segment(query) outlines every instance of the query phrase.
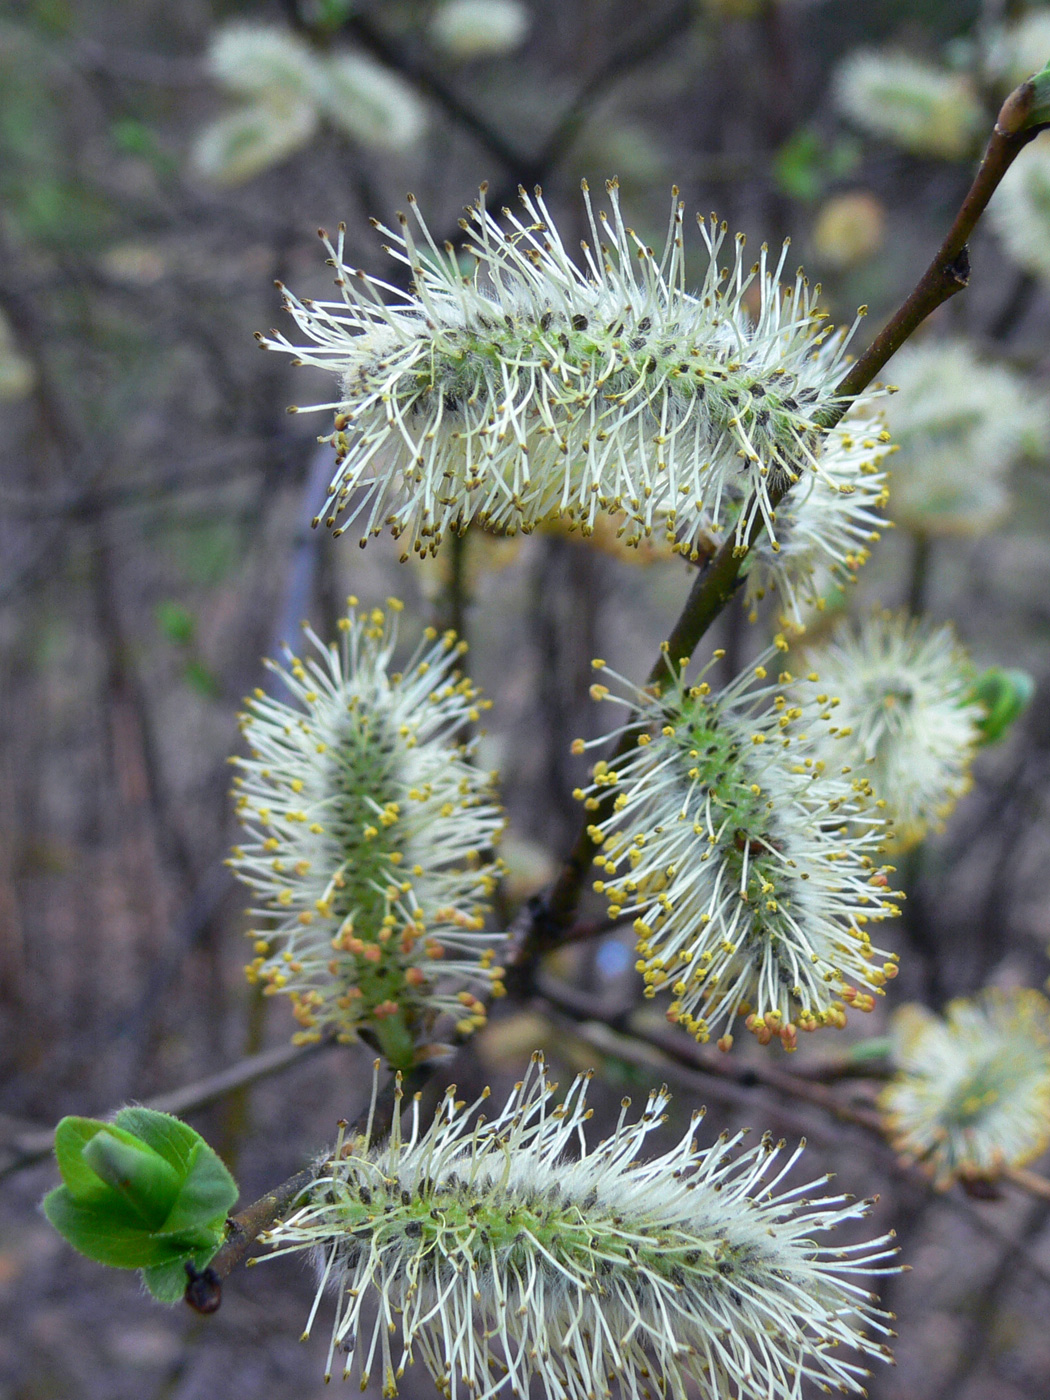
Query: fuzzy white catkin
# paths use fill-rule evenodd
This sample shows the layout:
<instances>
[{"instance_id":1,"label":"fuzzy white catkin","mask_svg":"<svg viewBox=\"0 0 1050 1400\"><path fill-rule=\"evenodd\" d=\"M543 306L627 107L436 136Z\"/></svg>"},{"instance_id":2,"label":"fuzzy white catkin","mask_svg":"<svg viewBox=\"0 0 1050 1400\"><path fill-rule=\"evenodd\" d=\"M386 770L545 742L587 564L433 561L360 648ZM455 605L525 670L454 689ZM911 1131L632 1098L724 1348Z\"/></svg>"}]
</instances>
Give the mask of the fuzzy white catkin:
<instances>
[{"instance_id":1,"label":"fuzzy white catkin","mask_svg":"<svg viewBox=\"0 0 1050 1400\"><path fill-rule=\"evenodd\" d=\"M526 7L518 0L443 0L430 20L429 33L433 41L452 57L464 61L511 52L522 44L530 25L530 16Z\"/></svg>"},{"instance_id":2,"label":"fuzzy white catkin","mask_svg":"<svg viewBox=\"0 0 1050 1400\"><path fill-rule=\"evenodd\" d=\"M992 32L985 57L985 70L1006 89L1015 87L1043 69L1050 60L1050 12L1044 9L1034 11Z\"/></svg>"},{"instance_id":3,"label":"fuzzy white catkin","mask_svg":"<svg viewBox=\"0 0 1050 1400\"><path fill-rule=\"evenodd\" d=\"M1050 281L1050 136L1043 134L1028 145L1004 176L989 207L988 214L991 223L1008 254L1022 268L1045 281Z\"/></svg>"},{"instance_id":4,"label":"fuzzy white catkin","mask_svg":"<svg viewBox=\"0 0 1050 1400\"><path fill-rule=\"evenodd\" d=\"M709 268L696 293L685 290L685 212L675 190L664 248L658 255L623 220L616 181L610 181L608 210L596 210L583 186L590 233L579 265L570 258L540 193L521 192L522 215L505 210L503 224L485 208L484 192L462 222L474 267L465 271L452 244L438 248L413 199L395 231L379 225L390 253L412 276L406 293L346 264L344 229L333 244L326 239L341 299L328 303L287 296L287 306L307 344L294 346L282 333L260 338L263 347L293 353L300 363L330 368L339 378L338 397L311 408L335 410L336 468L323 518L340 533L356 523L360 544L387 527L417 553L435 552L445 534L477 520L500 532L528 531L555 516L587 533L601 512L622 517L625 542L636 544L657 530L688 552L710 527L731 519L739 541L759 516L776 539L771 494L812 475L822 476L823 421L841 407L834 391L849 335L831 335L805 277L781 287L788 245L774 262L764 245L752 264L738 236L723 267L727 228L714 220L699 222Z\"/></svg>"},{"instance_id":5,"label":"fuzzy white catkin","mask_svg":"<svg viewBox=\"0 0 1050 1400\"><path fill-rule=\"evenodd\" d=\"M893 1270L891 1236L835 1248L821 1238L831 1229L866 1215L872 1203L816 1194L828 1179L782 1187L803 1148L787 1153L767 1135L751 1150L739 1152L743 1132L698 1147L696 1113L678 1143L654 1159L638 1160L644 1139L661 1125L667 1089L652 1091L641 1116L630 1122L626 1098L612 1136L592 1147L586 1139L588 1073L577 1078L560 1104L539 1054L491 1122L475 1116L488 1094L468 1109L449 1088L429 1128L421 1128L417 1096L405 1137L396 1111L390 1143L381 1147L341 1136L296 1209L266 1236L275 1254L312 1250L320 1282L307 1332L329 1287L337 1300L328 1367L342 1350L346 1374L360 1368L362 1389L377 1371L385 1396L394 1396L405 1367L417 1353L448 1400L527 1394L534 1380L548 1400L586 1400L618 1391L633 1400L653 1394L683 1398L691 1389L707 1400L799 1400L806 1378L848 1393L863 1394L864 1360L887 1357L888 1318L859 1278Z\"/></svg>"},{"instance_id":6,"label":"fuzzy white catkin","mask_svg":"<svg viewBox=\"0 0 1050 1400\"><path fill-rule=\"evenodd\" d=\"M602 682L592 687L592 697L630 705L634 713L620 728L587 745L577 740L576 752L632 734L629 752L595 766L593 784L575 794L598 818L589 829L602 877L593 887L609 901L609 918L633 915L647 997L671 992L667 1016L703 1042L739 1015L763 1044L778 1035L787 1050L795 1048L797 1032L846 1024L847 1006L870 1011L886 980L896 975L896 960L873 947L866 926L897 912L884 870L872 862L883 834L881 819L872 815L867 778L847 776L816 747L810 735L830 719L814 676L799 684L787 671L765 685L774 649L722 690L714 690L702 672L691 685L677 676L659 698L630 684L599 660L592 665L617 681L617 695ZM729 1034L718 1041L724 1049L733 1042Z\"/></svg>"},{"instance_id":7,"label":"fuzzy white catkin","mask_svg":"<svg viewBox=\"0 0 1050 1400\"><path fill-rule=\"evenodd\" d=\"M898 525L929 536L977 533L990 527L1009 509L1008 471L1030 450L1041 450L1050 431L1050 416L1045 398L1012 367L978 356L970 343L955 337L909 343L893 357L890 369L899 391L885 401L884 411L896 451L890 463L891 511Z\"/></svg>"},{"instance_id":8,"label":"fuzzy white catkin","mask_svg":"<svg viewBox=\"0 0 1050 1400\"><path fill-rule=\"evenodd\" d=\"M317 131L322 119L364 147L395 153L405 152L417 142L425 126L426 112L414 90L398 75L360 54L347 49L316 50L287 28L237 20L217 28L208 50L207 67L218 85L242 100L235 108L206 125L195 142L191 161L199 173L216 184L232 185L246 181L304 147Z\"/></svg>"},{"instance_id":9,"label":"fuzzy white catkin","mask_svg":"<svg viewBox=\"0 0 1050 1400\"><path fill-rule=\"evenodd\" d=\"M289 29L237 20L219 27L212 36L207 55L207 67L214 80L229 92L253 99L261 98L309 101L316 87L318 70L318 57L308 44Z\"/></svg>"},{"instance_id":10,"label":"fuzzy white catkin","mask_svg":"<svg viewBox=\"0 0 1050 1400\"><path fill-rule=\"evenodd\" d=\"M897 851L913 846L932 829L938 829L970 785L970 766L981 737L979 725L985 711L971 697L974 668L949 626L934 626L902 614L876 612L856 627L840 626L829 643L807 652L807 660L815 668L828 695L833 721L817 735L818 747L829 763L848 764L868 778L876 800L890 821L888 846Z\"/></svg>"},{"instance_id":11,"label":"fuzzy white catkin","mask_svg":"<svg viewBox=\"0 0 1050 1400\"><path fill-rule=\"evenodd\" d=\"M310 102L282 101L254 102L242 105L210 122L199 135L193 149L192 162L198 174L217 185L236 185L251 179L301 149L316 132L318 124L317 112Z\"/></svg>"},{"instance_id":12,"label":"fuzzy white catkin","mask_svg":"<svg viewBox=\"0 0 1050 1400\"><path fill-rule=\"evenodd\" d=\"M247 831L228 863L256 895L256 954L247 974L269 994L289 995L299 1024L298 1041L316 1040L328 1030L350 1040L362 1025L392 1033L395 1023L417 1039L439 1013L450 1013L462 1035L485 1022L484 1004L465 985L496 995L502 990L494 960L495 938L483 929L499 866L490 855L503 823L492 789L494 778L469 762L469 747L453 740L487 705L455 667L464 650L453 634L428 631L401 673L392 670L400 603L358 612L351 598L351 612L340 624L340 644L327 646L308 631L314 654L271 667L291 701L254 692L241 719L251 755L234 759L237 815Z\"/></svg>"},{"instance_id":13,"label":"fuzzy white catkin","mask_svg":"<svg viewBox=\"0 0 1050 1400\"><path fill-rule=\"evenodd\" d=\"M857 50L846 58L835 75L835 93L838 106L857 126L916 154L959 160L969 154L987 122L973 86L966 75L951 73L905 54L889 51Z\"/></svg>"},{"instance_id":14,"label":"fuzzy white catkin","mask_svg":"<svg viewBox=\"0 0 1050 1400\"><path fill-rule=\"evenodd\" d=\"M425 110L414 90L396 74L360 54L343 51L327 57L322 69L318 87L318 98L322 110L334 126L365 146L376 150L403 152L414 146L422 135L426 122Z\"/></svg>"},{"instance_id":15,"label":"fuzzy white catkin","mask_svg":"<svg viewBox=\"0 0 1050 1400\"><path fill-rule=\"evenodd\" d=\"M1040 1155L1050 1142L1050 1002L1037 990L990 988L974 997L951 1001L943 1019L917 1004L901 1007L893 1018L894 1059L899 1071L879 1099L893 1145L905 1158L919 1162L942 1190L958 1179L995 1178L1008 1166L1018 1166Z\"/></svg>"}]
</instances>

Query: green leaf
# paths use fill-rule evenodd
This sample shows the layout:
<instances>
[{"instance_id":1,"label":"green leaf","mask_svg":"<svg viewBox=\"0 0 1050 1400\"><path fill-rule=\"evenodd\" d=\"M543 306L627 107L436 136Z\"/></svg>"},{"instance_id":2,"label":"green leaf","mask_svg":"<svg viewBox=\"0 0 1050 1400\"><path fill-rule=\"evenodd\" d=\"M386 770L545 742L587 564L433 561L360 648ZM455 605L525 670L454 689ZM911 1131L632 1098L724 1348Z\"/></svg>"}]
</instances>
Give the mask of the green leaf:
<instances>
[{"instance_id":1,"label":"green leaf","mask_svg":"<svg viewBox=\"0 0 1050 1400\"><path fill-rule=\"evenodd\" d=\"M326 31L333 32L341 27L349 17L355 7L356 0L316 0L311 7L318 27Z\"/></svg>"},{"instance_id":2,"label":"green leaf","mask_svg":"<svg viewBox=\"0 0 1050 1400\"><path fill-rule=\"evenodd\" d=\"M151 1233L164 1225L176 1201L181 1184L178 1172L155 1151L128 1134L115 1132L108 1124L83 1147L82 1160L121 1198Z\"/></svg>"},{"instance_id":3,"label":"green leaf","mask_svg":"<svg viewBox=\"0 0 1050 1400\"><path fill-rule=\"evenodd\" d=\"M163 1303L176 1303L182 1299L187 1285L187 1276L183 1258L147 1268L142 1271L143 1280L153 1297ZM203 1268L211 1257L209 1254L201 1263L195 1258L193 1262L196 1268Z\"/></svg>"},{"instance_id":4,"label":"green leaf","mask_svg":"<svg viewBox=\"0 0 1050 1400\"><path fill-rule=\"evenodd\" d=\"M184 1177L190 1168L194 1147L205 1140L194 1129L173 1115L139 1106L130 1106L120 1110L114 1118L115 1125L140 1139L160 1155Z\"/></svg>"},{"instance_id":5,"label":"green leaf","mask_svg":"<svg viewBox=\"0 0 1050 1400\"><path fill-rule=\"evenodd\" d=\"M893 1045L892 1038L887 1036L868 1038L858 1042L849 1048L846 1054L846 1060L857 1063L863 1063L885 1059L890 1057Z\"/></svg>"},{"instance_id":6,"label":"green leaf","mask_svg":"<svg viewBox=\"0 0 1050 1400\"><path fill-rule=\"evenodd\" d=\"M205 698L210 699L218 698L221 694L221 685L212 671L199 659L191 658L184 667L183 676L188 686Z\"/></svg>"},{"instance_id":7,"label":"green leaf","mask_svg":"<svg viewBox=\"0 0 1050 1400\"><path fill-rule=\"evenodd\" d=\"M88 1203L76 1200L64 1185L46 1195L43 1204L44 1214L53 1226L74 1249L97 1262L119 1268L142 1268L165 1262L178 1254L171 1241L155 1237L143 1227L140 1220L131 1216L121 1199L114 1192L108 1201Z\"/></svg>"},{"instance_id":8,"label":"green leaf","mask_svg":"<svg viewBox=\"0 0 1050 1400\"><path fill-rule=\"evenodd\" d=\"M238 1197L238 1186L218 1156L197 1132L173 1116L141 1107L122 1108L113 1123L74 1117L63 1119L56 1130L55 1151L64 1184L46 1195L42 1206L49 1221L75 1249L95 1261L116 1267L143 1269L150 1292L165 1301L173 1301L185 1291L185 1263L190 1260L198 1270L206 1266L224 1240L226 1216Z\"/></svg>"},{"instance_id":9,"label":"green leaf","mask_svg":"<svg viewBox=\"0 0 1050 1400\"><path fill-rule=\"evenodd\" d=\"M772 166L774 178L781 191L799 200L810 201L818 198L824 186L824 177L822 169L823 144L815 131L800 127L776 153Z\"/></svg>"},{"instance_id":10,"label":"green leaf","mask_svg":"<svg viewBox=\"0 0 1050 1400\"><path fill-rule=\"evenodd\" d=\"M62 1119L56 1128L54 1146L57 1163L65 1185L76 1199L84 1201L105 1197L108 1193L106 1185L82 1158L83 1149L92 1138L107 1125L99 1120L70 1116Z\"/></svg>"},{"instance_id":11,"label":"green leaf","mask_svg":"<svg viewBox=\"0 0 1050 1400\"><path fill-rule=\"evenodd\" d=\"M203 1226L222 1231L227 1214L237 1199L238 1189L233 1178L219 1157L204 1141L200 1140L194 1150L188 1173L164 1226L165 1232L180 1232L193 1231Z\"/></svg>"},{"instance_id":12,"label":"green leaf","mask_svg":"<svg viewBox=\"0 0 1050 1400\"><path fill-rule=\"evenodd\" d=\"M993 744L1002 739L1031 701L1035 688L1035 683L1029 674L1019 669L991 667L976 678L967 697L985 710L984 718L977 722L983 745Z\"/></svg>"}]
</instances>

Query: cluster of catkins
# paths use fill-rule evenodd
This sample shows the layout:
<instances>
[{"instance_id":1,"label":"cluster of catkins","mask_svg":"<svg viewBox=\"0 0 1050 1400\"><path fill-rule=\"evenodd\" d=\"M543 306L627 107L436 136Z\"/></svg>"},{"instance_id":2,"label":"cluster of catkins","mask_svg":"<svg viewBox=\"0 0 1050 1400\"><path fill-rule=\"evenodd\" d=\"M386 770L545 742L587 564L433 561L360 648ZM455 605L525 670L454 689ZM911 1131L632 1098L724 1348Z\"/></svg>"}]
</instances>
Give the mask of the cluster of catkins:
<instances>
[{"instance_id":1,"label":"cluster of catkins","mask_svg":"<svg viewBox=\"0 0 1050 1400\"><path fill-rule=\"evenodd\" d=\"M339 293L333 302L286 298L306 345L273 332L262 344L339 375L333 428L336 470L321 517L339 533L355 526L361 545L385 528L422 556L467 527L524 534L556 520L586 535L609 521L627 546L655 537L694 561L728 541L742 554L748 600L776 593L787 631L864 562L887 496L887 435L871 403L845 405L835 391L849 334L831 334L803 275L781 286L787 252L749 262L715 219L698 223L709 266L698 291L686 290L684 210L675 190L665 245L657 254L624 223L613 181L606 212L584 195L590 236L571 259L538 191L500 221L478 199L463 221L466 252L436 243L414 205L386 235L405 290L347 266L343 231L327 246ZM865 1370L837 1348L884 1355L888 1320L851 1276L887 1268L888 1239L831 1249L812 1238L868 1208L778 1185L797 1158L769 1139L738 1155L736 1138L698 1148L692 1123L677 1146L645 1163L636 1157L667 1102L664 1090L597 1147L587 1145L584 1079L560 1102L538 1059L490 1123L448 1094L426 1129L415 1103L407 1136L396 1116L388 1145L342 1136L292 1213L269 1234L276 1253L309 1248L338 1298L331 1344L391 1393L417 1351L446 1395L524 1394L536 1378L549 1396L664 1395L799 1397L804 1378L859 1394ZM641 690L598 661L594 698L623 703L625 719L593 744L613 748L580 791L610 919L633 921L646 997L666 994L668 1020L728 1050L738 1016L762 1044L845 1022L849 1009L870 1010L897 962L872 944L870 926L897 912L885 853L920 839L964 790L983 711L970 701L971 674L950 633L882 614L807 654L780 635L751 671L720 688L670 655L657 682ZM367 611L353 599L338 642L274 667L288 698L253 695L242 720L251 755L237 760L237 808L248 833L230 863L256 894L250 978L291 997L302 1039L364 1034L402 1069L431 1054L444 1026L462 1037L484 1022L487 998L502 992L501 936L487 931L502 820L491 776L477 770L468 736L486 704L457 668L465 644L429 631L400 671L393 671L399 603Z\"/></svg>"}]
</instances>

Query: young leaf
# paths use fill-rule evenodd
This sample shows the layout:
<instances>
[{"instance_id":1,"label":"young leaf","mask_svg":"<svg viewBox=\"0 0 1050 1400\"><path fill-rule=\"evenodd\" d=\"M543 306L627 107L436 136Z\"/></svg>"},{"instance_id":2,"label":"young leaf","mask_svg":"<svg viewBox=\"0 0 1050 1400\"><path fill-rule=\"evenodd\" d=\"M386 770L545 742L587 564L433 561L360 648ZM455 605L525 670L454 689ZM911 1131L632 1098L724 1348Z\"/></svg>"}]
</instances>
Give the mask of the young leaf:
<instances>
[{"instance_id":1,"label":"young leaf","mask_svg":"<svg viewBox=\"0 0 1050 1400\"><path fill-rule=\"evenodd\" d=\"M76 1200L65 1186L60 1186L44 1197L43 1210L50 1223L78 1252L99 1263L126 1269L149 1267L174 1257L185 1257L187 1250L176 1251L170 1241L154 1237L137 1218L132 1217L126 1205L112 1192L110 1200L91 1203Z\"/></svg>"},{"instance_id":2,"label":"young leaf","mask_svg":"<svg viewBox=\"0 0 1050 1400\"><path fill-rule=\"evenodd\" d=\"M203 1140L199 1140L192 1152L186 1177L164 1226L165 1232L178 1233L197 1232L203 1227L221 1231L226 1215L239 1194L234 1180L217 1155Z\"/></svg>"},{"instance_id":3,"label":"young leaf","mask_svg":"<svg viewBox=\"0 0 1050 1400\"><path fill-rule=\"evenodd\" d=\"M177 1171L157 1153L128 1134L119 1134L106 1125L83 1147L82 1160L103 1182L120 1196L148 1230L152 1231L163 1225L175 1203L181 1183Z\"/></svg>"},{"instance_id":4,"label":"young leaf","mask_svg":"<svg viewBox=\"0 0 1050 1400\"><path fill-rule=\"evenodd\" d=\"M115 1267L143 1269L146 1285L157 1298L174 1302L185 1288L185 1263L204 1269L223 1241L226 1215L238 1196L237 1185L217 1155L193 1129L172 1116L143 1108L123 1108L112 1124L84 1118L64 1118L56 1130L56 1158L65 1183L48 1194L42 1205L47 1218L71 1245L89 1258Z\"/></svg>"}]
</instances>

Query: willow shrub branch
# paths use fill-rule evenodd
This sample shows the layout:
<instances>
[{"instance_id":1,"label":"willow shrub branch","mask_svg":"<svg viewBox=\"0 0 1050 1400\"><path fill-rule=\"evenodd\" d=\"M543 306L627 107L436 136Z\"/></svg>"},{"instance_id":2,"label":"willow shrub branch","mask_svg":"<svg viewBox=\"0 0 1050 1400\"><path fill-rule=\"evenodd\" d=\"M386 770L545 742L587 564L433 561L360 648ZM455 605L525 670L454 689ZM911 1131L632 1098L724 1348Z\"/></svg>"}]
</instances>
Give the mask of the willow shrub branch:
<instances>
[{"instance_id":1,"label":"willow shrub branch","mask_svg":"<svg viewBox=\"0 0 1050 1400\"><path fill-rule=\"evenodd\" d=\"M913 292L836 387L837 407L821 414L820 427L830 431L895 352L933 310L967 285L969 272L966 242L1007 169L1026 144L1050 121L1050 68L1012 93L1002 109L976 177L940 249ZM733 596L743 560L763 529L761 512L755 510L751 527L740 541L731 536L697 576L681 614L650 673L647 684L659 694L688 663L699 641ZM549 893L528 902L511 933L510 962L523 971L543 952L562 941L574 915L584 880L596 850L587 830L587 822ZM221 1282L242 1260L253 1243L301 1193L312 1173L304 1169L229 1219L227 1240L204 1273L189 1272L186 1300L200 1312L215 1311L221 1298ZM807 1085L801 1096L813 1101L819 1093L822 1107L831 1109L824 1089ZM637 734L628 731L617 746L614 757L630 749ZM774 510L787 492L771 488L769 504ZM412 1075L423 1084L430 1073L422 1066ZM394 1111L394 1096L390 1094L386 1118Z\"/></svg>"},{"instance_id":2,"label":"willow shrub branch","mask_svg":"<svg viewBox=\"0 0 1050 1400\"><path fill-rule=\"evenodd\" d=\"M1023 147L1050 123L1050 64L1043 72L1019 86L1004 102L977 173L941 246L909 296L847 372L836 388L837 406L819 417L825 432L833 428L896 352L932 312L969 284L968 240L1003 177ZM742 563L764 528L761 512L753 511L754 522L742 545L731 535L697 575L681 613L648 676L646 685L659 694L690 661L696 646L736 592ZM546 896L531 903L516 932L518 937L508 961L521 972L544 952L562 942L576 912L584 882L597 849L588 831L608 816L614 796L611 790L601 808L584 821L574 846ZM623 735L609 759L613 762L634 747L638 731L630 730ZM771 488L768 496L774 510L788 490Z\"/></svg>"}]
</instances>

